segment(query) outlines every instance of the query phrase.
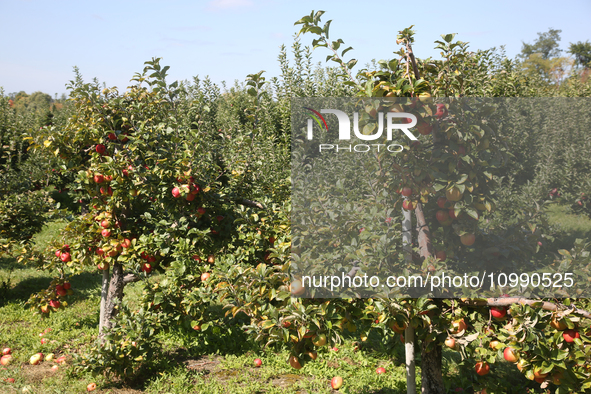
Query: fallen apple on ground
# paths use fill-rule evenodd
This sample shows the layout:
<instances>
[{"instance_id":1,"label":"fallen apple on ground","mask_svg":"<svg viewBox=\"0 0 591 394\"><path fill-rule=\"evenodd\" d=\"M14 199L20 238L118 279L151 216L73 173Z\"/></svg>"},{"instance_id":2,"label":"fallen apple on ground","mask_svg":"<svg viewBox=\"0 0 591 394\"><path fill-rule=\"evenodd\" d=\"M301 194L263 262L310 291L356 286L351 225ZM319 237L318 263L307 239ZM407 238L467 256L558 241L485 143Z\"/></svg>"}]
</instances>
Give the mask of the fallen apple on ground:
<instances>
[{"instance_id":1,"label":"fallen apple on ground","mask_svg":"<svg viewBox=\"0 0 591 394\"><path fill-rule=\"evenodd\" d=\"M339 376L335 376L337 377L333 377L331 381L331 387L336 390L340 389L342 387L343 383L343 378Z\"/></svg>"},{"instance_id":2,"label":"fallen apple on ground","mask_svg":"<svg viewBox=\"0 0 591 394\"><path fill-rule=\"evenodd\" d=\"M0 364L4 366L9 365L12 359L12 355L8 354L3 356L0 359Z\"/></svg>"},{"instance_id":3,"label":"fallen apple on ground","mask_svg":"<svg viewBox=\"0 0 591 394\"><path fill-rule=\"evenodd\" d=\"M38 365L43 359L43 353L37 353L30 357L30 361L29 359L31 365Z\"/></svg>"}]
</instances>

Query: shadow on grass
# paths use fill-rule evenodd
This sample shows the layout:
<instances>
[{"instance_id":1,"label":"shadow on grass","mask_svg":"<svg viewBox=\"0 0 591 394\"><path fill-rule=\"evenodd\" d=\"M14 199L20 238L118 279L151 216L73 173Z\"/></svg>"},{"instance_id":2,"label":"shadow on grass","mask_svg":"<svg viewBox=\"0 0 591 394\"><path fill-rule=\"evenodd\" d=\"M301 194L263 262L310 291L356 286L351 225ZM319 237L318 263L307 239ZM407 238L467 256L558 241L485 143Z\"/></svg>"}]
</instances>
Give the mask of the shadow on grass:
<instances>
[{"instance_id":1,"label":"shadow on grass","mask_svg":"<svg viewBox=\"0 0 591 394\"><path fill-rule=\"evenodd\" d=\"M24 266L18 263L13 259L0 259L0 307L11 302L26 302L32 294L48 288L54 277L47 272L42 275L31 267ZM85 300L93 296L98 294L101 283L101 276L96 273L85 272L78 275L72 276L70 280L74 293L66 298L68 304L72 305L80 301Z\"/></svg>"},{"instance_id":2,"label":"shadow on grass","mask_svg":"<svg viewBox=\"0 0 591 394\"><path fill-rule=\"evenodd\" d=\"M498 393L519 394L533 392L540 387L538 384L527 379L524 374L519 371L515 364L503 361L499 361L492 365L490 373L484 376L479 376L474 373L474 365L475 361L472 359L461 360L460 354L456 351L444 348L443 359L444 380L449 392L455 392L458 387L463 389L465 393L473 393L485 388L490 392Z\"/></svg>"}]
</instances>

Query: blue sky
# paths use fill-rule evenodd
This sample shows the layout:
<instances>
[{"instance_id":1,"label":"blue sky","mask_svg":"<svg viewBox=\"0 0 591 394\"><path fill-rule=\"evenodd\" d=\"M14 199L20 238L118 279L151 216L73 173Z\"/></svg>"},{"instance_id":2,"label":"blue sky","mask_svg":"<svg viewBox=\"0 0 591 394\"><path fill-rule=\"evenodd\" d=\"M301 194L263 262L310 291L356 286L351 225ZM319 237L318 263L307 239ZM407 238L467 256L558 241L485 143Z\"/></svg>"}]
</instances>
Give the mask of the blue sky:
<instances>
[{"instance_id":1,"label":"blue sky","mask_svg":"<svg viewBox=\"0 0 591 394\"><path fill-rule=\"evenodd\" d=\"M100 1L80 0L0 0L0 25L3 29L3 38L0 42L0 84L6 93L24 90L28 93L39 90L53 95L67 92L66 83L73 78L72 66L78 66L86 81L96 78L110 86L118 86L121 91L127 86L134 73L142 70L143 62L154 57L163 57L161 64L170 66L169 81L208 75L216 82L224 80L230 85L236 80L243 81L247 74L265 70L267 78L279 75L278 54L281 45L291 46L294 34L300 29L293 23L313 10L324 10L323 22L332 19L331 38L342 38L346 45L355 48L346 55L358 59L361 67L373 59L393 58L392 52L399 49L395 42L398 31L413 24L417 33L414 49L418 57L440 57L432 42L445 33L458 33L456 39L469 42L472 49L486 49L505 44L509 58L520 52L522 41L532 43L538 34L551 28L562 29L561 48L566 49L569 43L591 39L591 0L566 0L561 2L541 0L456 1L452 0L394 1L222 0L169 0L165 1L139 0ZM324 61L328 53L323 47L315 51L315 61ZM309 45L313 37L305 34L301 39L303 44Z\"/></svg>"}]
</instances>

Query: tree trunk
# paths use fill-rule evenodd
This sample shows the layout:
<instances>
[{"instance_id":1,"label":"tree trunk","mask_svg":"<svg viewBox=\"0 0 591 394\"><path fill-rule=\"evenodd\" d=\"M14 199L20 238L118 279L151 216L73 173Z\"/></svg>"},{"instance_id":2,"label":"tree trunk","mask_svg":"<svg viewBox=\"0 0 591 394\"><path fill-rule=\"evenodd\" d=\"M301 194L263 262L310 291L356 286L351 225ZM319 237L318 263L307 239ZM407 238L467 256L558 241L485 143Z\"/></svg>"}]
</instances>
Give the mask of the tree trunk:
<instances>
[{"instance_id":1,"label":"tree trunk","mask_svg":"<svg viewBox=\"0 0 591 394\"><path fill-rule=\"evenodd\" d=\"M420 252L421 257L425 258L434 255L435 251L431 239L431 234L427 223L424 214L422 207L422 203L419 202L415 210L415 214L417 222L418 237L418 244Z\"/></svg>"},{"instance_id":2,"label":"tree trunk","mask_svg":"<svg viewBox=\"0 0 591 394\"><path fill-rule=\"evenodd\" d=\"M106 305L105 307L103 332L111 328L114 319L118 312L118 306L123 298L123 290L125 285L123 267L121 264L117 262L113 264L113 269L109 286L107 296Z\"/></svg>"},{"instance_id":3,"label":"tree trunk","mask_svg":"<svg viewBox=\"0 0 591 394\"><path fill-rule=\"evenodd\" d=\"M427 343L422 341L421 348L421 355L422 359L421 366L421 384L422 388L421 392L424 394L445 394L445 389L442 374L442 349L441 345L431 347L431 351L427 352L426 349Z\"/></svg>"},{"instance_id":4,"label":"tree trunk","mask_svg":"<svg viewBox=\"0 0 591 394\"><path fill-rule=\"evenodd\" d=\"M421 342L421 354L422 358L421 367L422 394L445 394L442 373L442 347L440 343L432 347L432 351L426 352L427 343ZM434 248L431 241L431 234L425 218L421 203L419 203L415 209L415 213L417 221L418 237L418 242L421 256L425 258L434 255Z\"/></svg>"},{"instance_id":5,"label":"tree trunk","mask_svg":"<svg viewBox=\"0 0 591 394\"><path fill-rule=\"evenodd\" d=\"M414 339L414 328L409 325L405 330L405 356L406 370L407 390L407 394L416 394L416 377L415 362ZM403 218L402 225L403 250L404 252L405 260L408 265L412 264L412 219L411 212L402 208L402 214Z\"/></svg>"},{"instance_id":6,"label":"tree trunk","mask_svg":"<svg viewBox=\"0 0 591 394\"><path fill-rule=\"evenodd\" d=\"M103 337L105 322L105 317L107 301L109 288L109 284L110 270L108 269L102 271L102 279L101 298L100 309L99 332L99 337Z\"/></svg>"},{"instance_id":7,"label":"tree trunk","mask_svg":"<svg viewBox=\"0 0 591 394\"><path fill-rule=\"evenodd\" d=\"M409 325L405 330L405 348L406 370L407 394L416 394L416 382L415 359L415 347L414 349L415 335L414 328Z\"/></svg>"}]
</instances>

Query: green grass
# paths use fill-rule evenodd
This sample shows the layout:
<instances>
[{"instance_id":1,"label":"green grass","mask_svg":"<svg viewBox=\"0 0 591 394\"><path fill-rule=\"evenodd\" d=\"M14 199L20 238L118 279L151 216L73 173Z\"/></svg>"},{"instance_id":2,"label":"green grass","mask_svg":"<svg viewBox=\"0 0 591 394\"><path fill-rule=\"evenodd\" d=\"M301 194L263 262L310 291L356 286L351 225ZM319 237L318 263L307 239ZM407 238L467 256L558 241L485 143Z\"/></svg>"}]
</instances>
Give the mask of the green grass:
<instances>
[{"instance_id":1,"label":"green grass","mask_svg":"<svg viewBox=\"0 0 591 394\"><path fill-rule=\"evenodd\" d=\"M551 246L554 249L571 249L576 239L582 239L587 241L591 241L591 220L588 216L572 214L569 206L554 204L548 207L546 212L550 223L554 226L556 231L555 240Z\"/></svg>"}]
</instances>

